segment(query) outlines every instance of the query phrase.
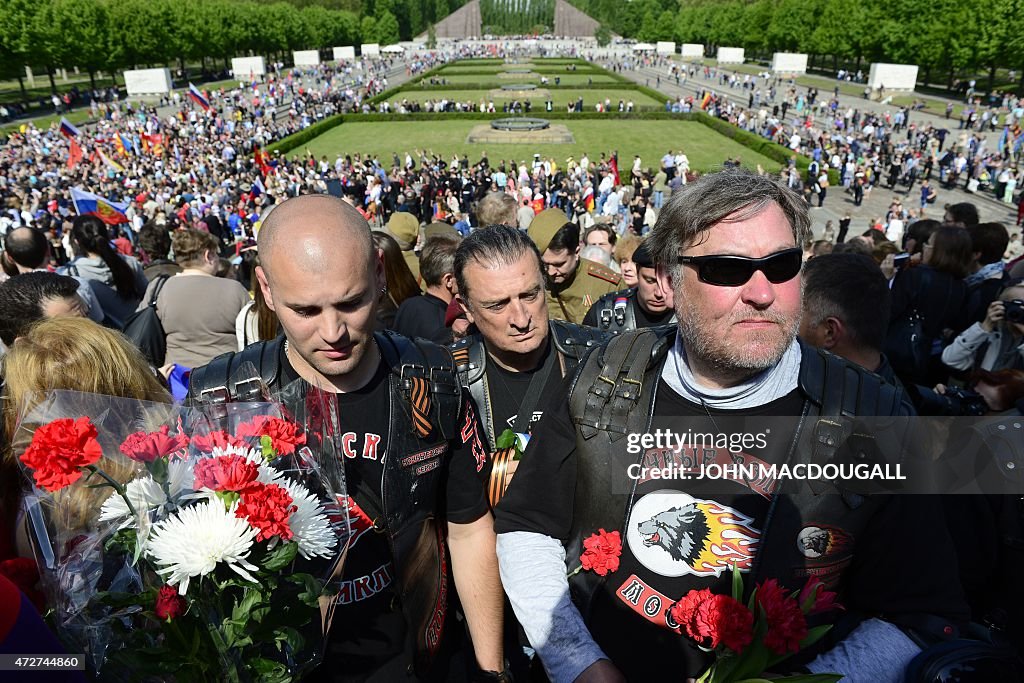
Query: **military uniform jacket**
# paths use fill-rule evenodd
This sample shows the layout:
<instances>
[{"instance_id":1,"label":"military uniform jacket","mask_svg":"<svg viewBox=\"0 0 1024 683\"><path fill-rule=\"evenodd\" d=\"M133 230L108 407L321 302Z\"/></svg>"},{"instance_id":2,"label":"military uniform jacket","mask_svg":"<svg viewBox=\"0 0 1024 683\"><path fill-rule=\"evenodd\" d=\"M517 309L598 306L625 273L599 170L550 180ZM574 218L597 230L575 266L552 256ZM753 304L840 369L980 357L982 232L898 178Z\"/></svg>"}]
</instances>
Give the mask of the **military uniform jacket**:
<instances>
[{"instance_id":1,"label":"military uniform jacket","mask_svg":"<svg viewBox=\"0 0 1024 683\"><path fill-rule=\"evenodd\" d=\"M560 319L577 324L582 324L583 319L590 308L602 295L615 292L623 287L620 275L609 268L588 259L580 258L578 266L571 282L567 286L556 292L549 287L547 294L549 316L554 319Z\"/></svg>"}]
</instances>

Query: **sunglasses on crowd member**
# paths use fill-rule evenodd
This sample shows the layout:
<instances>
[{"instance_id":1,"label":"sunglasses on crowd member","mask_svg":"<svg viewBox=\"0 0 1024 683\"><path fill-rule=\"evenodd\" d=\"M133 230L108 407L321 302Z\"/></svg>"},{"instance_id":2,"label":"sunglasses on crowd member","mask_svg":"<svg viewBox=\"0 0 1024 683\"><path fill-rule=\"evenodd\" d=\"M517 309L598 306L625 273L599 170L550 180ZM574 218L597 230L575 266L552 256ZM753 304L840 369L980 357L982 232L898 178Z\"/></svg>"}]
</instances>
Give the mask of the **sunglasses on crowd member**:
<instances>
[{"instance_id":1,"label":"sunglasses on crowd member","mask_svg":"<svg viewBox=\"0 0 1024 683\"><path fill-rule=\"evenodd\" d=\"M756 271L761 271L771 283L778 284L791 280L800 272L802 265L802 250L798 248L791 248L760 258L751 258L731 255L679 256L678 263L696 266L699 281L718 286L739 286L747 283Z\"/></svg>"}]
</instances>

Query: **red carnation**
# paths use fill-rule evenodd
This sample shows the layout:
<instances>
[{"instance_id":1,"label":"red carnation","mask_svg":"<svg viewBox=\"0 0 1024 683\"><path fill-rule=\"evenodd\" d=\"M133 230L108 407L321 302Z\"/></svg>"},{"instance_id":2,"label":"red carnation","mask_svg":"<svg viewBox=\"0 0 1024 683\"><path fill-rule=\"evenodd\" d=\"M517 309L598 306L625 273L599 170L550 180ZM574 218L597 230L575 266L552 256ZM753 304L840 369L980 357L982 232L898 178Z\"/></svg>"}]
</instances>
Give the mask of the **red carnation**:
<instances>
[{"instance_id":1,"label":"red carnation","mask_svg":"<svg viewBox=\"0 0 1024 683\"><path fill-rule=\"evenodd\" d=\"M609 572L614 573L619 567L619 558L622 552L620 533L616 531L609 533L600 528L598 533L590 536L583 542L584 550L580 557L582 569L592 571L601 576L606 576Z\"/></svg>"},{"instance_id":2,"label":"red carnation","mask_svg":"<svg viewBox=\"0 0 1024 683\"><path fill-rule=\"evenodd\" d=\"M184 613L186 606L186 601L173 586L166 585L161 587L158 593L155 605L155 614L160 619L171 620L180 616Z\"/></svg>"},{"instance_id":3,"label":"red carnation","mask_svg":"<svg viewBox=\"0 0 1024 683\"><path fill-rule=\"evenodd\" d=\"M283 540L290 540L293 535L288 523L289 516L297 509L293 504L293 498L285 488L276 484L255 483L244 492L235 513L238 518L246 519L252 527L258 530L256 541L263 541L277 535Z\"/></svg>"},{"instance_id":4,"label":"red carnation","mask_svg":"<svg viewBox=\"0 0 1024 683\"><path fill-rule=\"evenodd\" d=\"M767 619L768 631L763 643L775 654L795 653L799 651L801 642L807 635L807 624L803 613L797 600L787 595L776 579L768 579L757 590L757 601L764 610Z\"/></svg>"},{"instance_id":5,"label":"red carnation","mask_svg":"<svg viewBox=\"0 0 1024 683\"><path fill-rule=\"evenodd\" d=\"M258 476L258 466L254 463L241 456L231 455L220 456L202 460L196 463L194 470L194 486L196 490L204 488L214 491L228 491L241 492L246 490L255 484Z\"/></svg>"},{"instance_id":6,"label":"red carnation","mask_svg":"<svg viewBox=\"0 0 1024 683\"><path fill-rule=\"evenodd\" d=\"M81 468L94 464L102 457L102 449L96 438L98 432L87 416L75 419L65 418L55 420L36 429L30 445L20 457L21 462L32 469L36 485L50 492L58 491L81 478L82 474Z\"/></svg>"},{"instance_id":7,"label":"red carnation","mask_svg":"<svg viewBox=\"0 0 1024 683\"><path fill-rule=\"evenodd\" d=\"M842 605L836 602L837 593L825 590L824 585L817 577L811 577L800 594L798 600L800 607L805 614L810 615L835 609L843 609Z\"/></svg>"},{"instance_id":8,"label":"red carnation","mask_svg":"<svg viewBox=\"0 0 1024 683\"><path fill-rule=\"evenodd\" d=\"M158 458L166 457L176 452L182 451L189 443L188 437L180 433L173 436L169 436L169 426L165 425L155 432L147 432L139 431L128 436L120 447L120 451L129 458L136 461L146 463L152 462Z\"/></svg>"},{"instance_id":9,"label":"red carnation","mask_svg":"<svg viewBox=\"0 0 1024 683\"><path fill-rule=\"evenodd\" d=\"M272 441L272 446L276 454L285 455L293 453L298 445L306 444L306 436L300 427L295 423L279 418L264 416L257 416L252 421L238 425L237 434L241 437L256 437L269 436Z\"/></svg>"},{"instance_id":10,"label":"red carnation","mask_svg":"<svg viewBox=\"0 0 1024 683\"><path fill-rule=\"evenodd\" d=\"M753 636L753 615L745 606L729 596L713 594L707 588L699 591L691 591L670 609L670 616L688 636L702 645L712 649L721 644L739 654L751 643Z\"/></svg>"},{"instance_id":11,"label":"red carnation","mask_svg":"<svg viewBox=\"0 0 1024 683\"><path fill-rule=\"evenodd\" d=\"M205 435L192 436L191 442L194 448L198 451L206 453L212 452L215 449L225 449L233 447L242 448L247 448L247 443L242 439L236 437L223 431L213 431Z\"/></svg>"}]
</instances>

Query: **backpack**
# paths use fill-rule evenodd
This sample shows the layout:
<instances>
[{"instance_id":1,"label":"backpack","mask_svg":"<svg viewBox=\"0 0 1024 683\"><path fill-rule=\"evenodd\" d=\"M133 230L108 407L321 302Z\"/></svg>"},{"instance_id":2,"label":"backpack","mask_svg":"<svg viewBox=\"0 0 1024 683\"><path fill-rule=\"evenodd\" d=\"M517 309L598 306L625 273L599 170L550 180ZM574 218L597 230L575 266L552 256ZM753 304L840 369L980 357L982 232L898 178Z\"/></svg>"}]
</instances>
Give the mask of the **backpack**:
<instances>
[{"instance_id":1,"label":"backpack","mask_svg":"<svg viewBox=\"0 0 1024 683\"><path fill-rule=\"evenodd\" d=\"M155 367L159 368L164 365L166 353L166 336L157 312L157 299L165 283L170 276L162 275L156 278L152 293L146 307L135 312L125 321L123 333L142 353L145 358Z\"/></svg>"}]
</instances>

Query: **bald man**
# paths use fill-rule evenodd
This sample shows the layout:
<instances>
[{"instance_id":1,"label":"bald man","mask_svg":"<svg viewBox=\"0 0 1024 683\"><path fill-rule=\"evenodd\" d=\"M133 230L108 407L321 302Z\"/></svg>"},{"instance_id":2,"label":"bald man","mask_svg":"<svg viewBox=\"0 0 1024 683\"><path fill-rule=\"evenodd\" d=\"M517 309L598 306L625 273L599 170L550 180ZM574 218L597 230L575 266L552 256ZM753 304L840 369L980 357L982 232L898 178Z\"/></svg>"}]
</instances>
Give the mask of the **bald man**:
<instances>
[{"instance_id":1,"label":"bald man","mask_svg":"<svg viewBox=\"0 0 1024 683\"><path fill-rule=\"evenodd\" d=\"M293 197L273 210L264 221L258 240L261 263L255 274L269 307L277 314L285 337L221 357L193 371L189 397L196 403L254 399L249 389L262 381L274 392L297 386L322 388L336 404L337 425L322 425L323 411L307 411L310 400L287 401L288 407L320 441L314 446L327 474L344 466L344 478L333 476L335 488L346 483L348 496L338 496L352 526L348 557L326 587L335 598L324 663L313 679L328 681L442 680L459 626L447 618L447 550L471 637L481 680L503 680L502 591L497 570L494 535L483 483L489 475L481 427L469 397L458 385L449 351L424 340L411 341L392 332L373 333L376 307L386 290L382 254L374 248L367 222L352 206L327 194ZM244 374L247 361L259 376Z\"/></svg>"}]
</instances>

